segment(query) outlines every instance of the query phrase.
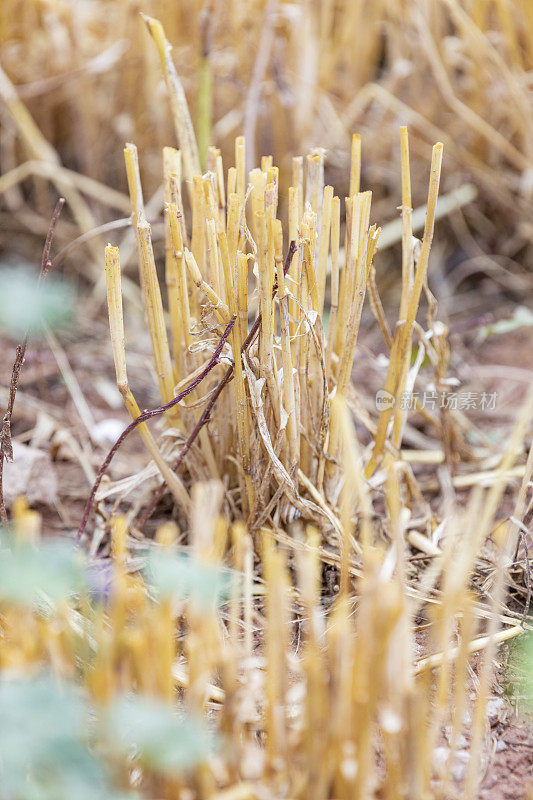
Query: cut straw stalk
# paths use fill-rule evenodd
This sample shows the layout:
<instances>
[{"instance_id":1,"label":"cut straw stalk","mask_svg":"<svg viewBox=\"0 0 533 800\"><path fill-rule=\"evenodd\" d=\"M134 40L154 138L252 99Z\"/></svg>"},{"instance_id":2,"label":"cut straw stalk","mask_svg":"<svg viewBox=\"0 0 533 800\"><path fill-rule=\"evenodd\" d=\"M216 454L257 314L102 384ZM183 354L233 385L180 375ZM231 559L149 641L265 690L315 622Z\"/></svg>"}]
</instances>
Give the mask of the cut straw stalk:
<instances>
[{"instance_id":1,"label":"cut straw stalk","mask_svg":"<svg viewBox=\"0 0 533 800\"><path fill-rule=\"evenodd\" d=\"M289 453L289 472L292 476L299 461L299 437L298 432L299 428L296 412L294 377L289 327L289 303L285 285L285 278L282 259L282 236L281 221L271 221L276 242L275 256L280 318L283 377L283 400L285 411L288 415L287 426Z\"/></svg>"},{"instance_id":2,"label":"cut straw stalk","mask_svg":"<svg viewBox=\"0 0 533 800\"><path fill-rule=\"evenodd\" d=\"M330 235L332 215L333 186L326 186L323 193L322 208L322 214L318 260L318 275L317 279L318 285L318 309L321 315L323 313L326 284L327 261L330 243Z\"/></svg>"},{"instance_id":3,"label":"cut straw stalk","mask_svg":"<svg viewBox=\"0 0 533 800\"><path fill-rule=\"evenodd\" d=\"M265 378L272 408L277 426L279 426L280 418L279 390L273 367L274 319L274 309L272 293L274 263L272 230L268 226L266 213L258 210L255 215L257 251L257 263L259 278L258 287L259 291L261 315L261 328L259 344L260 363L262 372Z\"/></svg>"},{"instance_id":4,"label":"cut straw stalk","mask_svg":"<svg viewBox=\"0 0 533 800\"><path fill-rule=\"evenodd\" d=\"M401 210L402 222L402 283L399 320L405 320L407 315L409 300L413 288L414 274L414 255L412 229L412 210L408 131L407 127L402 126L400 130L401 150L402 202ZM395 410L392 437L393 445L398 449L401 445L401 434L404 415L400 402ZM412 345L409 338L404 358L399 382L400 386L398 397L402 397L405 386L411 358Z\"/></svg>"},{"instance_id":5,"label":"cut straw stalk","mask_svg":"<svg viewBox=\"0 0 533 800\"><path fill-rule=\"evenodd\" d=\"M174 355L175 362L182 355L183 350L187 350L191 342L190 330L191 324L185 265L183 256L184 246L180 221L180 208L174 203L170 203L166 209L169 221L171 235L172 253L169 264L169 271L171 282L169 288L169 304L171 315L171 322L176 337Z\"/></svg>"},{"instance_id":6,"label":"cut straw stalk","mask_svg":"<svg viewBox=\"0 0 533 800\"><path fill-rule=\"evenodd\" d=\"M361 136L358 134L352 134L351 150L349 196L352 197L360 192L361 157Z\"/></svg>"},{"instance_id":7,"label":"cut straw stalk","mask_svg":"<svg viewBox=\"0 0 533 800\"><path fill-rule=\"evenodd\" d=\"M361 543L363 559L368 556L369 551L373 543L371 528L372 507L362 470L359 449L345 400L342 394L337 394L334 400L333 409L333 418L335 429L339 431L342 448L342 461L344 472L344 478L341 496L341 518L343 537L341 544L341 560L340 593L344 598L348 598L351 574L351 566L353 559L355 529L354 520L354 508L359 507L361 514L361 519L358 539Z\"/></svg>"},{"instance_id":8,"label":"cut straw stalk","mask_svg":"<svg viewBox=\"0 0 533 800\"><path fill-rule=\"evenodd\" d=\"M349 281L351 276L350 272L347 268L348 264L348 254L350 238L352 207L352 198L360 192L361 154L361 136L355 133L352 137L351 149L350 172L350 189L349 196L346 200L346 225L344 251L344 260L345 262L341 277L339 300L339 312L340 320L343 320L345 315L344 308L344 299L350 295L350 290ZM335 352L338 353L341 345L341 336L340 327L338 327L335 342Z\"/></svg>"},{"instance_id":9,"label":"cut straw stalk","mask_svg":"<svg viewBox=\"0 0 533 800\"><path fill-rule=\"evenodd\" d=\"M376 231L370 234L369 229L371 193L365 192L354 196L352 204L352 222L349 257L346 263L345 270L350 267L353 271L354 291L350 305L345 304L344 311L346 318L339 320L339 327L344 328L340 352L336 392L344 397L350 380L357 342L359 328L365 295L368 271L371 264L377 242ZM339 446L339 431L334 417L330 428L329 449L331 457L336 458ZM328 475L332 475L335 467L331 461L328 466ZM347 277L347 283L351 283L353 278Z\"/></svg>"},{"instance_id":10,"label":"cut straw stalk","mask_svg":"<svg viewBox=\"0 0 533 800\"><path fill-rule=\"evenodd\" d=\"M289 302L289 327L291 346L291 351L293 362L297 362L298 348L297 330L299 313L297 302L299 298L300 281L299 280L299 257L293 260L289 274L288 281L291 296ZM299 191L298 187L291 186L289 190L288 198L289 202L289 209L288 213L289 223L289 237L291 241L298 241L299 235L300 214L299 211Z\"/></svg>"},{"instance_id":11,"label":"cut straw stalk","mask_svg":"<svg viewBox=\"0 0 533 800\"><path fill-rule=\"evenodd\" d=\"M192 253L183 247L183 240L178 206L174 203L170 203L166 209L169 217L171 240L173 251L173 258L175 262L176 286L178 297L177 306L180 312L182 323L180 327L183 338L183 352L180 348L180 360L185 367L187 363L187 356L191 342L190 332L192 323L190 315L189 302L186 274L187 268L190 273L193 281L204 293L208 293L216 308L215 312L222 323L227 324L230 318L229 312L226 306L214 291L202 278L197 264ZM212 477L218 478L218 469L210 440L206 435L205 431L201 431L200 436L201 446ZM196 419L197 415L193 410L193 415Z\"/></svg>"},{"instance_id":12,"label":"cut straw stalk","mask_svg":"<svg viewBox=\"0 0 533 800\"><path fill-rule=\"evenodd\" d=\"M185 261L191 279L194 284L205 296L210 303L213 310L221 323L227 324L231 316L228 306L223 302L212 287L207 282L203 280L201 273L193 253L185 248L184 255Z\"/></svg>"},{"instance_id":13,"label":"cut straw stalk","mask_svg":"<svg viewBox=\"0 0 533 800\"><path fill-rule=\"evenodd\" d=\"M240 344L242 345L246 338L248 330L248 254L239 251L237 254L237 306L239 323L240 337Z\"/></svg>"},{"instance_id":14,"label":"cut straw stalk","mask_svg":"<svg viewBox=\"0 0 533 800\"><path fill-rule=\"evenodd\" d=\"M163 151L163 163L165 194L165 208L164 212L165 230L165 280L166 284L171 328L172 350L174 358L174 377L177 383L183 373L183 366L181 362L183 334L182 327L182 317L178 292L179 274L179 268L177 255L172 239L171 222L168 209L171 203L177 204L179 189L181 182L181 153L173 148L167 147ZM182 216L179 210L177 215Z\"/></svg>"},{"instance_id":15,"label":"cut straw stalk","mask_svg":"<svg viewBox=\"0 0 533 800\"><path fill-rule=\"evenodd\" d=\"M154 365L156 370L162 402L168 402L174 395L174 379L160 290L152 246L150 226L146 222L138 225L138 233L141 251L141 260L140 264L141 284L144 288L146 300L145 306L154 359Z\"/></svg>"},{"instance_id":16,"label":"cut straw stalk","mask_svg":"<svg viewBox=\"0 0 533 800\"><path fill-rule=\"evenodd\" d=\"M232 331L230 339L233 349L236 404L236 413L239 448L243 471L245 476L245 483L249 508L253 507L254 495L251 479L249 472L250 468L249 444L250 438L250 423L242 370L240 333L237 324ZM227 325L231 316L235 314L235 301L229 273L229 263L227 255L227 246L225 234L220 234L220 241L226 253L221 257L226 266L225 272L229 282L226 286L226 294L230 295L231 315L228 308L209 285L202 279L199 268L192 253L185 249L185 259L192 281L211 303L212 307L221 323Z\"/></svg>"},{"instance_id":17,"label":"cut straw stalk","mask_svg":"<svg viewBox=\"0 0 533 800\"><path fill-rule=\"evenodd\" d=\"M240 243L240 221L243 204L239 195L235 193L228 196L227 242L228 240L228 249L230 264L235 264L237 253Z\"/></svg>"},{"instance_id":18,"label":"cut straw stalk","mask_svg":"<svg viewBox=\"0 0 533 800\"><path fill-rule=\"evenodd\" d=\"M354 295L346 317L343 321L347 323L342 349L339 356L339 365L337 383L337 389L339 393L344 394L350 380L357 342L360 321L366 290L367 275L374 253L377 242L376 232L370 235L369 228L371 193L366 192L355 196L352 213L353 217L352 239L353 255L352 260L354 267Z\"/></svg>"},{"instance_id":19,"label":"cut straw stalk","mask_svg":"<svg viewBox=\"0 0 533 800\"><path fill-rule=\"evenodd\" d=\"M241 352L241 341L240 326L236 324L231 335L231 341L234 365L236 416L238 445L246 491L246 500L245 507L248 511L253 507L255 500L250 471L250 442L251 424L245 388ZM237 303L237 295L242 293L242 286L234 287L233 272L230 260L227 237L224 231L219 231L217 235L218 250L223 269L225 290L231 314L236 316L238 312ZM244 159L244 153L240 156Z\"/></svg>"},{"instance_id":20,"label":"cut straw stalk","mask_svg":"<svg viewBox=\"0 0 533 800\"><path fill-rule=\"evenodd\" d=\"M214 219L206 219L207 249L211 284L216 294L223 300L226 298L224 276L223 278L223 269L219 255L217 239L217 225Z\"/></svg>"},{"instance_id":21,"label":"cut straw stalk","mask_svg":"<svg viewBox=\"0 0 533 800\"><path fill-rule=\"evenodd\" d=\"M129 143L124 150L129 191L132 205L132 222L136 237L141 285L151 342L155 368L162 402L167 403L174 395L174 379L160 290L152 247L150 227L145 218L143 198L136 147Z\"/></svg>"},{"instance_id":22,"label":"cut straw stalk","mask_svg":"<svg viewBox=\"0 0 533 800\"><path fill-rule=\"evenodd\" d=\"M340 201L323 192L321 233L328 230L328 236L322 236L317 255L316 236L317 213L308 209L300 220L298 205L299 190L291 192L290 227L301 232L301 277L292 300L296 311L294 339L298 339L299 380L295 381L290 325L287 321L288 294L284 279L278 283L282 362L281 387L275 376L273 349L277 341L274 322L275 307L270 289L275 269L279 273L281 250L281 224L275 217L277 206L277 176L270 159L263 159L260 170L252 171L251 201L256 241L249 244L257 252L259 300L262 312L257 366L266 378L266 394L274 413L268 422L261 411L262 437L271 459L278 459L274 470L278 481L282 474L289 476L294 464L299 465L298 480L328 519L334 518L320 491L324 461L321 440L324 416L313 381L321 371L314 353L320 354L320 344L309 316L310 311L322 312L317 279L328 256L330 235L334 274L338 260ZM246 245L240 234L241 224L246 225L245 215L238 219L239 195L235 192L228 205L228 236L219 219L215 194L210 180L194 182L199 200L195 214L198 230L208 242L210 283L191 252L185 252L184 260L195 284L205 295L212 310L225 322L229 314L241 313L242 331L231 333L236 376L241 365L239 353L247 317L247 254L239 248ZM369 226L371 193L361 193L350 199L344 284L348 292L337 328L342 331L339 355L335 361L333 352L334 330L330 330L330 383L334 383L331 367L335 366L337 389L340 397L349 387L366 281L379 235L374 226ZM245 420L250 411L243 378L236 383L237 412L235 416L240 468L248 475L247 453L243 446L249 445L251 424ZM359 553L348 511L344 511L344 541ZM329 432L330 454L338 453L340 437L334 416ZM168 206L171 235L180 230L178 211L173 203ZM278 445L276 407L281 414L281 401L288 414L286 432L284 423ZM247 486L241 485L242 508L251 508L255 500ZM337 305L338 279L332 278L332 306ZM262 480L261 492L268 489L268 468ZM139 190L133 198L134 206L143 207ZM277 455L278 448L289 469L286 473ZM180 241L173 243L177 258L181 257ZM318 447L310 448L313 426ZM318 475L318 490L307 476ZM299 508L301 501L290 490L289 495ZM259 414L260 400L255 397L254 413ZM248 381L255 380L252 370L248 368ZM316 191L310 199L318 207ZM326 222L329 204L331 208L330 223ZM407 311L412 313L412 292ZM345 588L348 571L345 567L343 582ZM218 280L219 292L211 285ZM297 459L298 450L307 450ZM276 439L276 452L271 445ZM310 347L309 336L315 344Z\"/></svg>"},{"instance_id":23,"label":"cut straw stalk","mask_svg":"<svg viewBox=\"0 0 533 800\"><path fill-rule=\"evenodd\" d=\"M328 322L327 347L326 354L326 362L328 381L331 381L331 362L337 327L337 318L339 302L339 259L340 237L340 198L333 196L332 205L331 236L331 299L330 314Z\"/></svg>"},{"instance_id":24,"label":"cut straw stalk","mask_svg":"<svg viewBox=\"0 0 533 800\"><path fill-rule=\"evenodd\" d=\"M385 387L385 391L394 396L394 406L398 407L402 389L402 376L404 372L406 354L410 346L413 327L427 270L434 229L435 211L441 174L443 144L437 143L433 148L428 196L426 222L422 244L413 283L413 287L409 297L405 322L397 327L394 340ZM373 474L382 455L389 422L394 408L390 406L381 411L378 424L372 455L365 472L368 478Z\"/></svg>"},{"instance_id":25,"label":"cut straw stalk","mask_svg":"<svg viewBox=\"0 0 533 800\"><path fill-rule=\"evenodd\" d=\"M105 253L107 296L111 338L118 388L124 400L127 409L134 421L141 413L133 394L130 389L127 376L121 283L119 252L118 248L107 245ZM146 423L141 423L138 427L139 433L143 441L173 496L184 512L188 515L190 508L190 502L189 497L181 481L164 459Z\"/></svg>"},{"instance_id":26,"label":"cut straw stalk","mask_svg":"<svg viewBox=\"0 0 533 800\"><path fill-rule=\"evenodd\" d=\"M156 46L160 61L169 97L176 134L183 156L185 177L189 180L201 174L198 149L185 95L171 56L171 46L165 36L163 27L159 21L146 15L142 15Z\"/></svg>"},{"instance_id":27,"label":"cut straw stalk","mask_svg":"<svg viewBox=\"0 0 533 800\"><path fill-rule=\"evenodd\" d=\"M401 213L402 223L402 284L400 310L400 319L405 319L410 295L412 290L414 274L412 230L412 210L408 131L407 127L403 126L400 128L401 150L401 165L402 199Z\"/></svg>"},{"instance_id":28,"label":"cut straw stalk","mask_svg":"<svg viewBox=\"0 0 533 800\"><path fill-rule=\"evenodd\" d=\"M520 625L515 625L504 629L491 636L482 636L466 642L466 652L470 654L484 650L492 643L502 643L523 634L525 629ZM415 664L415 674L421 674L427 670L439 669L446 662L452 663L456 661L463 650L463 646L448 648L446 652L439 652L421 659Z\"/></svg>"}]
</instances>

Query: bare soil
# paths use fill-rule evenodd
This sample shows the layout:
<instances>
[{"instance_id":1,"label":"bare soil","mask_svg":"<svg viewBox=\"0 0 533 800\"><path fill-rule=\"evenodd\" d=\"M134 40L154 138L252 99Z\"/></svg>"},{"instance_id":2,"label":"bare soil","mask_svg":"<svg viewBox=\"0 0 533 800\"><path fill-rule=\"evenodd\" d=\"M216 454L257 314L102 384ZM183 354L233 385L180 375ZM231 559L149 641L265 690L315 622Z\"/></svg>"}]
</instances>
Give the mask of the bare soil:
<instances>
[{"instance_id":1,"label":"bare soil","mask_svg":"<svg viewBox=\"0 0 533 800\"><path fill-rule=\"evenodd\" d=\"M479 800L525 800L530 797L533 790L533 715L515 714L513 709L507 702L500 717L491 731L488 756L488 768L479 793Z\"/></svg>"}]
</instances>

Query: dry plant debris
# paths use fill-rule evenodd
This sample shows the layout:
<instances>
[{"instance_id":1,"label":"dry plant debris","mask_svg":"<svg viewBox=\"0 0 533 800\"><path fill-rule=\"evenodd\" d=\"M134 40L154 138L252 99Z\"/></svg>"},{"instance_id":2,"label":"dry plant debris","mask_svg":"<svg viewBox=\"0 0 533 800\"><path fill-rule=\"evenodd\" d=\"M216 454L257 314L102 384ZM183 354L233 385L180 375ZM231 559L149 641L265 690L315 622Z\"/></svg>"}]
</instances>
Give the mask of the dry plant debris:
<instances>
[{"instance_id":1,"label":"dry plant debris","mask_svg":"<svg viewBox=\"0 0 533 800\"><path fill-rule=\"evenodd\" d=\"M108 312L117 383L132 421L100 467L78 535L93 557L60 552L57 595L44 565L57 563L46 541L39 541L39 516L17 501L0 584L1 669L35 671L47 664L57 676L82 684L95 725L94 740L120 797L203 798L419 798L476 797L484 772L494 658L499 644L522 634L528 620L506 601L508 580L525 587L529 563L517 575L519 540L528 519L533 450L524 458L533 415L533 391L528 393L503 453L479 454L469 441L462 416L443 406L437 413L417 408L441 445L420 454L420 463L437 465L443 511L437 517L429 502L430 484L421 482L413 469L418 454L401 449L409 415L401 402L421 367L413 351L421 345L433 368L436 396L446 393L450 355L446 328L438 319L427 286L444 144L433 145L422 241L413 238L410 153L407 127L400 130L402 281L397 323L391 330L384 315L373 272L382 230L373 222L372 191L361 191L362 139L353 137L345 203L325 181L325 149L292 159L292 181L286 192L287 225L280 220L282 189L272 155L252 163L255 143L236 137L233 164L226 172L221 151L211 145L201 155L161 24L147 17L163 71L180 148L163 148L166 309L158 276L135 144L124 149L142 297L160 406L141 412L127 378L119 247L105 248ZM351 379L366 293L389 355L378 415L369 413ZM161 477L149 469L114 484L101 479L118 447L136 429ZM176 519L159 524L153 539L142 535L164 492L172 496ZM194 747L183 757L181 729L166 714L176 706L187 713ZM521 478L511 514L501 519L501 504L508 482ZM453 488L466 475L471 490L465 502L458 502ZM491 137L509 160L518 159L514 144ZM217 735L218 748L196 723L200 716ZM429 298L426 329L419 309L424 290ZM24 568L26 585L7 578ZM161 420L159 435L147 426L152 416Z\"/></svg>"}]
</instances>

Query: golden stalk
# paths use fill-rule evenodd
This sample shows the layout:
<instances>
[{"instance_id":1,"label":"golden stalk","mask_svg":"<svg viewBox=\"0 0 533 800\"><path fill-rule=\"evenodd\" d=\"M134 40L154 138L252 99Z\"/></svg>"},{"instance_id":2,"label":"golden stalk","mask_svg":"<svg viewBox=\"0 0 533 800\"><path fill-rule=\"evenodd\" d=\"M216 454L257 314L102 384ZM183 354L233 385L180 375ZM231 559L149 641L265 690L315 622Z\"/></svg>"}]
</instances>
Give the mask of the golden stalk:
<instances>
[{"instance_id":1,"label":"golden stalk","mask_svg":"<svg viewBox=\"0 0 533 800\"><path fill-rule=\"evenodd\" d=\"M410 296L413 287L414 273L414 262L412 224L411 180L410 173L408 133L407 127L402 126L400 130L401 142L402 203L402 285L399 320L405 320ZM404 416L404 412L401 406L401 400L405 387L407 375L411 358L411 346L409 342L405 355L403 367L399 383L399 390L396 395L400 400L395 407L392 437L394 447L401 447L401 434Z\"/></svg>"},{"instance_id":2,"label":"golden stalk","mask_svg":"<svg viewBox=\"0 0 533 800\"><path fill-rule=\"evenodd\" d=\"M108 306L110 328L117 383L118 388L124 400L127 409L133 419L137 418L141 413L128 383L126 363L120 267L118 248L108 245L105 251ZM153 460L180 507L188 514L190 506L189 497L182 483L164 459L146 423L141 423L138 427L139 433Z\"/></svg>"},{"instance_id":3,"label":"golden stalk","mask_svg":"<svg viewBox=\"0 0 533 800\"><path fill-rule=\"evenodd\" d=\"M423 475L440 461L436 442L422 450L397 452L399 415L389 444L386 425L381 447L383 470L366 481L359 428L376 448L383 433L383 413L376 424L351 384L367 283L381 328L387 329L371 270L381 230L370 223L372 194L360 190L360 140L353 139L343 272L339 277L341 202L322 182L323 156L316 151L306 162L308 206L303 210L303 160L295 160L287 210L277 192L285 185L269 155L249 175L249 190L244 183L244 143L239 139L225 194L219 150L207 148L207 176L192 176L193 238L187 248L178 150L164 149L165 261L177 391L191 386L189 405L165 425L178 444L171 470L144 423L138 430L179 507L181 531L170 521L158 529L153 547L171 564L186 551L191 555L190 571L231 566L227 594L201 611L193 591L156 597L148 576L135 575L126 519L111 515L113 572L109 603L93 613L89 597L66 602L61 615L44 620L31 609L24 614L24 635L17 633L20 622L0 594L4 641L0 666L49 663L58 675L81 674L96 706L108 704L119 691L157 696L171 707L178 688L186 708L211 718L213 728L231 742L231 748L184 772L164 778L141 763L138 791L175 800L190 791L222 800L257 800L263 792L313 798L423 797L454 790L452 758L464 730L474 744L465 793L475 794L486 706L495 647L523 630L509 614L500 614L506 571L527 506L526 491L533 460L515 465L530 424L533 394L527 400L501 460L486 460L477 473L460 476L460 485L493 481L492 489L474 488L468 508L435 521L427 500L433 484L412 471L411 464L426 463ZM412 280L411 202L407 134L402 129L402 296L386 384L396 402L403 385L432 239L442 148L434 148L424 241ZM164 359L162 310L135 149L127 146L126 161L145 303L155 365ZM118 386L133 420L140 414L127 382L119 251L109 245L105 252L110 331ZM492 605L481 602L470 590L478 553L490 535L486 553L496 552ZM512 521L494 521L512 470L524 477ZM217 358L228 362L227 347L200 365L197 354L211 349L216 334L232 318L236 324L226 332L233 357L220 373ZM39 521L17 503L16 528L20 545L36 536ZM434 752L443 727L451 729L451 754L446 765L438 765ZM484 650L478 698L471 698L471 653ZM299 250L283 263L283 231L277 201ZM327 346L322 338L329 252L331 256L331 300ZM428 647L415 659L415 620L429 627ZM203 313L190 318L188 284L205 298ZM248 291L248 261L257 265L257 310ZM443 349L429 351L437 376L445 376ZM128 783L132 765L125 759L116 762ZM472 712L470 730L462 724L467 712ZM335 27L332 5L324 16ZM325 574L339 584L331 592ZM132 526L132 543L143 525ZM192 493L192 505L177 473ZM100 496L119 492L112 484ZM359 21L361 8L349 11Z\"/></svg>"},{"instance_id":4,"label":"golden stalk","mask_svg":"<svg viewBox=\"0 0 533 800\"><path fill-rule=\"evenodd\" d=\"M241 203L244 199L246 191L245 168L245 140L244 136L238 136L235 141L235 157L236 183L235 192L239 196Z\"/></svg>"},{"instance_id":5,"label":"golden stalk","mask_svg":"<svg viewBox=\"0 0 533 800\"><path fill-rule=\"evenodd\" d=\"M178 290L179 276L179 268L177 255L173 242L169 212L170 203L178 204L178 191L180 183L181 160L179 151L168 147L163 150L165 193L165 272L172 343L172 351L174 359L174 375L176 382L179 382L183 367L181 363L183 335L182 329L183 321Z\"/></svg>"},{"instance_id":6,"label":"golden stalk","mask_svg":"<svg viewBox=\"0 0 533 800\"><path fill-rule=\"evenodd\" d=\"M331 362L337 327L337 319L339 303L339 256L340 234L340 198L333 196L332 203L331 236L331 297L330 314L328 324L327 344L326 355L326 363L328 380L331 380L332 367Z\"/></svg>"},{"instance_id":7,"label":"golden stalk","mask_svg":"<svg viewBox=\"0 0 533 800\"><path fill-rule=\"evenodd\" d=\"M351 197L360 193L361 152L361 136L358 134L352 134L351 151L349 195Z\"/></svg>"},{"instance_id":8,"label":"golden stalk","mask_svg":"<svg viewBox=\"0 0 533 800\"><path fill-rule=\"evenodd\" d=\"M337 382L337 393L344 395L349 384L355 353L362 311L366 289L367 277L379 233L369 234L369 226L371 195L370 191L354 196L353 211L352 244L353 248L355 279L355 288L354 295L348 314L346 331L342 348L339 357L339 362ZM330 431L329 450L334 457L337 452L338 446L338 429L333 419ZM331 473L331 465L329 471Z\"/></svg>"},{"instance_id":9,"label":"golden stalk","mask_svg":"<svg viewBox=\"0 0 533 800\"><path fill-rule=\"evenodd\" d=\"M410 346L413 326L428 265L429 255L433 238L435 211L440 179L443 145L438 142L433 148L427 206L426 222L422 244L407 308L406 319L403 325L397 326L385 387L385 391L390 393L398 401L397 391L402 388L399 383L404 365L405 354ZM388 425L393 410L392 406L381 410L371 459L367 465L366 472L367 477L373 474L381 456L386 438Z\"/></svg>"},{"instance_id":10,"label":"golden stalk","mask_svg":"<svg viewBox=\"0 0 533 800\"><path fill-rule=\"evenodd\" d=\"M132 206L132 217L138 249L140 278L157 378L162 402L166 403L173 398L174 380L160 290L152 247L150 228L144 217L144 206L136 146L128 144L124 150L129 189Z\"/></svg>"},{"instance_id":11,"label":"golden stalk","mask_svg":"<svg viewBox=\"0 0 533 800\"><path fill-rule=\"evenodd\" d=\"M165 36L163 27L159 21L146 15L142 15L155 44L160 60L164 78L167 88L176 133L183 156L185 176L188 181L201 172L197 145L185 95L171 56L171 46Z\"/></svg>"},{"instance_id":12,"label":"golden stalk","mask_svg":"<svg viewBox=\"0 0 533 800\"><path fill-rule=\"evenodd\" d=\"M184 246L180 221L180 211L176 203L170 203L167 209L170 224L173 249L173 268L176 281L175 285L177 304L173 298L172 303L177 308L175 312L181 320L180 332L181 336L180 345L178 352L182 353L182 346L186 351L191 342L190 330L191 323L186 275L186 269L184 261Z\"/></svg>"},{"instance_id":13,"label":"golden stalk","mask_svg":"<svg viewBox=\"0 0 533 800\"><path fill-rule=\"evenodd\" d=\"M327 261L330 242L330 234L332 214L333 186L326 186L323 193L321 226L319 244L317 281L318 283L318 309L320 314L323 314L326 283Z\"/></svg>"},{"instance_id":14,"label":"golden stalk","mask_svg":"<svg viewBox=\"0 0 533 800\"><path fill-rule=\"evenodd\" d=\"M283 270L282 251L282 227L279 219L272 222L274 236L276 243L275 253L276 271L278 286L277 292L279 301L282 355L283 379L282 384L284 409L288 416L287 425L289 452L289 474L292 474L299 460L299 446L298 423L296 411L293 364L291 354L289 326L289 304L285 286L285 278Z\"/></svg>"}]
</instances>

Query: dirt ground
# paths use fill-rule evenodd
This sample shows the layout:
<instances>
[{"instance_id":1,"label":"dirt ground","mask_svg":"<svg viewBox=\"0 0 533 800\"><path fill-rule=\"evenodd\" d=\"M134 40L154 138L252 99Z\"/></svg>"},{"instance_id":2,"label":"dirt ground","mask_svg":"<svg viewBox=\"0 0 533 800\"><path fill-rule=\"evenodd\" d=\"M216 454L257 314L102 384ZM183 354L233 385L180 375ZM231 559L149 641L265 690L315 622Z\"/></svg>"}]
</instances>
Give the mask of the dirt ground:
<instances>
[{"instance_id":1,"label":"dirt ground","mask_svg":"<svg viewBox=\"0 0 533 800\"><path fill-rule=\"evenodd\" d=\"M487 771L482 784L479 796L480 800L522 800L531 797L533 778L533 719L531 715L520 714L515 716L513 708L504 704L505 717L504 721L497 721L491 732Z\"/></svg>"}]
</instances>

